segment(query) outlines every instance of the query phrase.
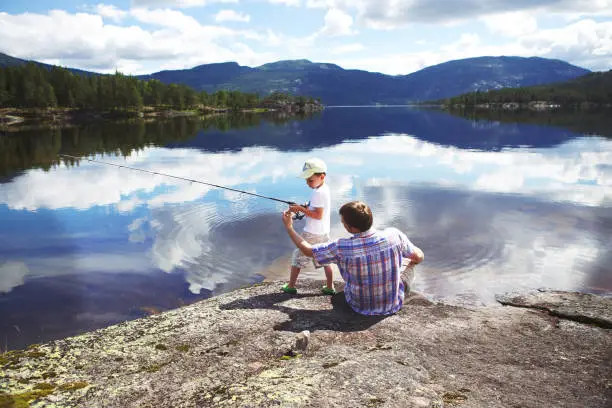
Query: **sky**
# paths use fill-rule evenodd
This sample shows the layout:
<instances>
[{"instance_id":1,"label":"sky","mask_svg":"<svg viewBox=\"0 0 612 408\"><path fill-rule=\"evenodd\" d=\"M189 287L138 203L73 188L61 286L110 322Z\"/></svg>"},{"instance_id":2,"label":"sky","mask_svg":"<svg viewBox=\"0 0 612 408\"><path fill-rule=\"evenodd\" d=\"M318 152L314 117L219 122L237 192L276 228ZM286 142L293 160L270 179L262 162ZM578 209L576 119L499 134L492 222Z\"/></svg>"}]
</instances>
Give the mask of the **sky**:
<instances>
[{"instance_id":1,"label":"sky","mask_svg":"<svg viewBox=\"0 0 612 408\"><path fill-rule=\"evenodd\" d=\"M346 69L359 69L393 75L404 75L429 66L452 60L482 56L535 56L558 59L595 71L606 71L612 68L612 0L353 0L107 0L103 2L83 0L0 0L0 52L16 57L105 73L117 70L126 74L145 74L168 69L184 69L207 63L233 61L252 67L279 60L308 59L314 62L334 63Z\"/></svg>"}]
</instances>

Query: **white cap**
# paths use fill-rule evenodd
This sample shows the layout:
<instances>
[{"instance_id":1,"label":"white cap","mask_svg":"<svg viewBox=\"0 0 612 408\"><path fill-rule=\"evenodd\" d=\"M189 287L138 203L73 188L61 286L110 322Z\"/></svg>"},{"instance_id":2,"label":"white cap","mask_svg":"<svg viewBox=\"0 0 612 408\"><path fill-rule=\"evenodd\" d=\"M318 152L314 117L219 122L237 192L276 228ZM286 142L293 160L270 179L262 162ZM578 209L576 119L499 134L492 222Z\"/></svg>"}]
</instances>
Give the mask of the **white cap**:
<instances>
[{"instance_id":1,"label":"white cap","mask_svg":"<svg viewBox=\"0 0 612 408\"><path fill-rule=\"evenodd\" d=\"M311 158L306 160L303 166L302 171L299 177L306 179L310 178L313 174L320 173L327 173L327 167L325 163L321 159L315 158Z\"/></svg>"}]
</instances>

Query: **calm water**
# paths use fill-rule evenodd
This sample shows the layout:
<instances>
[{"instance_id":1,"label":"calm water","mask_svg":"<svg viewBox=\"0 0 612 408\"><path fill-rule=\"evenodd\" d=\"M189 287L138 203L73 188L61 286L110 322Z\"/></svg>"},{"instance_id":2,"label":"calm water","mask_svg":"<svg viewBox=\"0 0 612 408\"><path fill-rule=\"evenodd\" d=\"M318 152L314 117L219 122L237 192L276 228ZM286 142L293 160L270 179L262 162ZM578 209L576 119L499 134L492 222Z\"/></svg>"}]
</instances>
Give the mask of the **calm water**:
<instances>
[{"instance_id":1,"label":"calm water","mask_svg":"<svg viewBox=\"0 0 612 408\"><path fill-rule=\"evenodd\" d=\"M357 198L372 205L376 227L395 226L405 231L426 254L426 261L418 270L415 288L433 299L472 304L492 304L496 293L541 287L611 294L612 286L612 138L587 134L599 121L558 119L564 126L506 123L496 120L469 120L439 112L417 111L404 108L330 108L312 119L267 121L253 116L230 122L224 120L204 121L183 119L154 123L92 125L60 130L34 130L0 135L0 344L12 348L61 337L172 308L268 278L285 279L292 247L280 220L283 204L174 179L87 162L65 163L58 161L57 153L87 155L98 160L200 180L288 200L305 201L311 192L297 176L306 157L321 156L328 164L333 208ZM332 217L332 236L346 236L335 211Z\"/></svg>"}]
</instances>

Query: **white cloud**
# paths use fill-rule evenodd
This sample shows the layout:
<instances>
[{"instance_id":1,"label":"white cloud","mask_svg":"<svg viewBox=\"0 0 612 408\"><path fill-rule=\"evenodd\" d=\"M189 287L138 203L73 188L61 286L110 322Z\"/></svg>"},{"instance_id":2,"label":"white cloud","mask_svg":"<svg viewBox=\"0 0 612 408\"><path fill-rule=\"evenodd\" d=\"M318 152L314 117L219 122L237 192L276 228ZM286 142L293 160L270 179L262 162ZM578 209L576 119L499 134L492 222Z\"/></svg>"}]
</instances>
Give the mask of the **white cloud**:
<instances>
[{"instance_id":1,"label":"white cloud","mask_svg":"<svg viewBox=\"0 0 612 408\"><path fill-rule=\"evenodd\" d=\"M135 7L171 7L184 8L204 6L214 3L238 3L240 0L131 0L131 5Z\"/></svg>"},{"instance_id":2,"label":"white cloud","mask_svg":"<svg viewBox=\"0 0 612 408\"><path fill-rule=\"evenodd\" d=\"M262 42L265 42L268 46L277 47L283 44L284 40L282 36L270 29L267 29L265 36L261 37L265 40Z\"/></svg>"},{"instance_id":3,"label":"white cloud","mask_svg":"<svg viewBox=\"0 0 612 408\"><path fill-rule=\"evenodd\" d=\"M360 152L366 152L371 161L385 161L388 173L417 174L422 179L425 174L431 174L434 182L443 174L447 181L455 186L481 191L521 194L556 201L565 201L596 206L612 204L612 168L606 163L612 163L612 141L597 138L587 144L579 140L569 142L556 148L541 149L507 149L500 152L478 151L470 151L452 147L440 146L420 140L411 136L394 134L357 143L345 144L333 147L334 154L359 157ZM395 157L409 158L410 165L397 163L390 158ZM375 185L386 185L393 182L381 180L372 175ZM407 169L412 166L416 169L413 172Z\"/></svg>"},{"instance_id":4,"label":"white cloud","mask_svg":"<svg viewBox=\"0 0 612 408\"><path fill-rule=\"evenodd\" d=\"M301 0L267 0L269 3L274 4L281 4L287 6L291 6L296 7L301 5Z\"/></svg>"},{"instance_id":5,"label":"white cloud","mask_svg":"<svg viewBox=\"0 0 612 408\"><path fill-rule=\"evenodd\" d=\"M389 168L386 172L422 177L429 174L435 179L443 169L446 180L471 180L465 186L469 188L497 192L501 191L540 196L545 195L551 199L572 200L588 205L598 205L607 200L612 200L612 188L606 190L601 187L612 187L612 142L604 139L593 139L588 143L577 141L547 150L508 149L501 152L471 151L429 143L407 135L391 135L335 146L324 151L330 157L352 157L351 162L333 161L337 167L344 167L349 174L357 174L360 161L383 160ZM40 170L31 170L0 186L0 204L5 204L11 209L24 209L28 210L70 208L85 210L94 206L116 205L126 201L128 210L141 203L151 207L162 207L167 204L189 202L205 196L211 188L199 184L96 164L85 164L75 169L60 167L47 172ZM287 155L268 148L248 148L236 153L208 154L179 149L147 148L126 162L121 158L105 158L103 161L195 179L228 186L255 183L272 175L276 178L288 177L288 169L301 167L303 155ZM70 194L61 189L49 188L51 177L56 185L71 185ZM146 199L139 197L154 191L155 195ZM336 177L340 179L343 173L337 172Z\"/></svg>"},{"instance_id":6,"label":"white cloud","mask_svg":"<svg viewBox=\"0 0 612 408\"><path fill-rule=\"evenodd\" d=\"M548 10L545 3L518 1L512 11L505 10L503 2L494 1L465 12L450 13L443 7L438 10L419 0L404 2L385 0L378 2L366 0L308 0L306 6L326 9L324 26L310 35L296 37L269 27L258 29L239 29L203 24L185 10L151 9L144 6L164 4L168 7L191 2L134 2L135 8L123 10L111 5L101 4L87 8L90 12L73 14L57 10L44 14L26 13L15 15L0 12L0 51L17 57L42 61L100 72L112 72L116 69L129 74L151 73L163 69L182 69L213 62L235 61L243 65L254 66L282 59L303 58L337 64L349 69L361 69L389 74L406 74L431 65L451 60L486 55L536 56L559 59L593 70L608 70L612 64L612 22L585 18L584 15L605 15L610 1L576 2L561 1L555 15L579 17L556 28L539 28L537 18ZM456 22L478 17L476 26L471 22L459 39L451 43L434 46L429 39L421 38L418 43L428 40L428 48L418 47L421 51L387 52L373 50L366 56L351 56L366 42L368 31L357 33L358 24L377 25L386 29L399 26L401 22L418 23L450 22L451 14ZM358 35L358 39L351 45L327 44L326 36ZM219 20L247 21L250 15L226 10L216 15ZM482 33L483 25L496 37L494 42ZM458 8L458 3L449 1L448 9Z\"/></svg>"},{"instance_id":7,"label":"white cloud","mask_svg":"<svg viewBox=\"0 0 612 408\"><path fill-rule=\"evenodd\" d=\"M576 1L564 0L557 1L541 0L518 0L511 2L504 0L491 0L487 1L475 0L364 0L307 0L307 6L313 8L336 8L346 12L357 10L357 21L372 28L387 29L418 23L433 24L442 24L462 22L477 18L504 13L521 11L546 15L570 15L574 17L605 16L612 16L612 0L580 0Z\"/></svg>"},{"instance_id":8,"label":"white cloud","mask_svg":"<svg viewBox=\"0 0 612 408\"><path fill-rule=\"evenodd\" d=\"M225 9L218 12L215 16L215 21L220 22L228 21L245 22L250 22L250 15L246 14L234 11L234 10Z\"/></svg>"},{"instance_id":9,"label":"white cloud","mask_svg":"<svg viewBox=\"0 0 612 408\"><path fill-rule=\"evenodd\" d=\"M329 9L325 16L325 23L324 27L320 30L320 34L324 35L333 36L339 36L350 35L354 34L352 29L353 23L353 18L348 14L338 9Z\"/></svg>"},{"instance_id":10,"label":"white cloud","mask_svg":"<svg viewBox=\"0 0 612 408\"><path fill-rule=\"evenodd\" d=\"M208 153L186 149L146 148L129 158L105 158L100 160L248 190L265 195L277 195L243 186L251 184L270 185L270 191L283 190L283 183L295 183L295 169L300 169L305 157L320 156L335 170L328 180L334 193L332 206L336 207L356 194L362 196L369 186L389 187L395 184L429 183L436 184L445 179L443 186L463 191L506 193L538 198L545 202L568 202L591 206L612 206L612 141L598 138L580 139L547 149L507 149L500 151L473 151L430 143L409 135L395 134L338 145L316 151L283 153L271 148L247 148L237 152ZM85 163L75 168L58 167L47 171L29 170L0 186L0 205L6 205L9 209L28 210L71 208L84 210L97 206L108 206L112 209L130 211L140 205L148 207L146 215L133 221L126 227L130 242L154 241L149 257L126 253L37 258L27 261L27 268L13 263L0 267L0 289L6 291L22 283L25 277L62 275L77 270L85 273L99 271L100 265L110 272L133 271L147 273L153 265L169 273L179 269L183 270L193 292L232 280L232 274L244 270L244 264L251 264L249 256L227 259L227 253L218 254L217 221L224 218L225 226L238 225L223 217L229 214L242 223L253 219L250 200L260 200L243 194L224 193L223 201L231 200L232 204L224 210L215 199L202 198L211 190L207 186L98 164ZM385 202L397 203L392 189L378 189L391 197L376 208L377 224L389 225L408 209L402 207L385 207ZM365 162L385 162L384 168L361 166ZM343 231L337 222L333 233L338 237ZM304 198L298 195L280 198L291 200ZM58 190L57 185L71 187ZM392 178L388 174L402 175ZM554 227L541 230L554 231Z\"/></svg>"},{"instance_id":11,"label":"white cloud","mask_svg":"<svg viewBox=\"0 0 612 408\"><path fill-rule=\"evenodd\" d=\"M138 253L127 253L104 253L72 254L53 256L42 256L32 257L25 261L10 261L0 265L0 293L10 292L13 288L25 284L26 278L33 279L44 277L69 275L76 273L85 275L91 273L104 271L106 273L123 273L127 272L148 274L152 271L150 260Z\"/></svg>"},{"instance_id":12,"label":"white cloud","mask_svg":"<svg viewBox=\"0 0 612 408\"><path fill-rule=\"evenodd\" d=\"M64 208L74 208L83 210L96 206L116 205L128 201L123 210L129 210L140 204L146 203L149 207L156 207L171 203L180 203L197 199L203 197L212 187L195 183L189 183L176 179L140 172L120 169L112 166L85 163L76 169L61 166L50 172L39 170L32 170L16 178L14 183L0 184L0 204L7 204L10 208L33 210L41 208L57 209ZM173 150L151 148L139 152L138 156L130 157L126 163L123 158L104 158L99 160L106 162L125 165L145 170L152 170L180 177L203 180L216 184L230 186L242 183L252 183L267 177L270 170L278 171L283 168L276 165L264 166L264 161L276 162L280 153L262 148L249 148L242 150L240 154L188 154L190 150L172 149ZM80 191L80 194L66 194L65 190L44 188L51 173L61 185L72 185L71 191ZM165 190L146 200L137 198L139 194L150 193L160 187L166 187ZM150 162L150 155L156 155L167 158L162 163ZM252 168L247 177L234 173L246 167ZM29 188L37 189L37 194L30 194Z\"/></svg>"},{"instance_id":13,"label":"white cloud","mask_svg":"<svg viewBox=\"0 0 612 408\"><path fill-rule=\"evenodd\" d=\"M13 288L19 286L23 284L26 276L29 274L29 270L27 266L22 262L18 261L11 261L0 264L0 293L6 293L10 292Z\"/></svg>"},{"instance_id":14,"label":"white cloud","mask_svg":"<svg viewBox=\"0 0 612 408\"><path fill-rule=\"evenodd\" d=\"M283 59L301 59L308 58L316 49L316 42L319 37L319 31L304 37L300 37L290 36L267 28L266 31L261 33L253 32L245 33L243 37L260 42L262 48L275 48L275 52L262 52L260 51L247 54L259 62L251 64L254 66ZM316 60L316 57L310 58Z\"/></svg>"},{"instance_id":15,"label":"white cloud","mask_svg":"<svg viewBox=\"0 0 612 408\"><path fill-rule=\"evenodd\" d=\"M425 51L427 52L405 53L382 54L376 55L370 55L366 57L338 57L335 62L344 68L359 69L374 72L378 72L393 75L403 75L413 72L431 65L437 64L445 61L445 56L433 51Z\"/></svg>"},{"instance_id":16,"label":"white cloud","mask_svg":"<svg viewBox=\"0 0 612 408\"><path fill-rule=\"evenodd\" d=\"M198 30L202 27L198 21L193 17L187 15L180 11L168 9L156 9L152 10L144 8L135 8L130 11L131 16L140 22L178 30L184 32L194 31Z\"/></svg>"},{"instance_id":17,"label":"white cloud","mask_svg":"<svg viewBox=\"0 0 612 408\"><path fill-rule=\"evenodd\" d=\"M524 186L524 177L519 174L514 174L507 171L502 170L483 174L476 180L475 184L476 188L483 189L481 190L509 193L519 190Z\"/></svg>"},{"instance_id":18,"label":"white cloud","mask_svg":"<svg viewBox=\"0 0 612 408\"><path fill-rule=\"evenodd\" d=\"M608 70L612 65L612 22L598 22L588 19L575 22L563 28L543 29L520 38L518 44L535 55L556 58L577 63L595 70Z\"/></svg>"},{"instance_id":19,"label":"white cloud","mask_svg":"<svg viewBox=\"0 0 612 408\"><path fill-rule=\"evenodd\" d=\"M563 60L576 65L593 70L609 70L612 65L612 22L597 22L593 20L580 20L561 28L543 29L513 38L507 42L499 44L487 44L477 33L464 33L454 42L442 45L437 49L430 49L426 51L374 55L362 58L339 58L335 62L341 66L391 74L407 74L429 66L452 60L483 56L520 56L527 57L536 56Z\"/></svg>"},{"instance_id":20,"label":"white cloud","mask_svg":"<svg viewBox=\"0 0 612 408\"><path fill-rule=\"evenodd\" d=\"M101 16L112 20L118 23L122 19L127 16L127 12L119 9L113 5L99 4L95 6L95 12Z\"/></svg>"},{"instance_id":21,"label":"white cloud","mask_svg":"<svg viewBox=\"0 0 612 408\"><path fill-rule=\"evenodd\" d=\"M212 203L186 203L177 207L161 207L152 211L149 225L154 233L153 244L150 251L150 256L156 267L168 273L172 273L179 270L183 273L192 293L199 293L202 288L214 290L217 285L242 280L242 283L271 260L266 254L270 249L261 249L268 242L274 242L278 247L277 237L283 230L279 222L262 236L262 230L245 224L258 219L258 214L246 210L247 200L239 200L224 210L231 212L232 219L241 221L234 224L224 216L229 215ZM224 232L217 232L219 220L225 225ZM224 241L230 236L233 244L229 247L220 241ZM250 243L245 247L241 247L240 241ZM278 215L274 220L281 220ZM242 250L236 251L239 246Z\"/></svg>"},{"instance_id":22,"label":"white cloud","mask_svg":"<svg viewBox=\"0 0 612 408\"><path fill-rule=\"evenodd\" d=\"M140 22L153 27L137 26L119 26L105 23L100 15L84 13L71 14L64 11L54 10L45 15L28 13L13 15L0 12L0 51L13 56L29 59L58 61L62 65L105 72L120 68L126 73L137 74L142 73L143 62L156 61L160 66L165 61L177 68L184 68L186 64L198 64L214 62L235 61L245 65L266 63L274 56L268 53L257 53L236 39L257 37L257 33L246 30L234 30L226 27L202 25L192 17L176 10L154 10L135 8L130 11L130 16Z\"/></svg>"},{"instance_id":23,"label":"white cloud","mask_svg":"<svg viewBox=\"0 0 612 408\"><path fill-rule=\"evenodd\" d=\"M527 12L508 12L506 13L496 14L484 17L481 18L492 33L498 34L509 37L521 36L535 32L538 27L537 20L534 15Z\"/></svg>"},{"instance_id":24,"label":"white cloud","mask_svg":"<svg viewBox=\"0 0 612 408\"><path fill-rule=\"evenodd\" d=\"M309 8L325 8L333 6L326 0L307 0L306 5Z\"/></svg>"}]
</instances>

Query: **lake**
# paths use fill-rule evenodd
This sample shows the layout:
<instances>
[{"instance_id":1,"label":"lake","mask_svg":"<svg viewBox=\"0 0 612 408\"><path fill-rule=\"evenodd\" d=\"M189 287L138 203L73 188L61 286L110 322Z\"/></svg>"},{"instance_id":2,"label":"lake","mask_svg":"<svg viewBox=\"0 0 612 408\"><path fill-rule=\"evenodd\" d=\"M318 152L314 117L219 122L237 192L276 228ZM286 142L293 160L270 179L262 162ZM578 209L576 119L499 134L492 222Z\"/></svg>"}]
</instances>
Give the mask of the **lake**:
<instances>
[{"instance_id":1,"label":"lake","mask_svg":"<svg viewBox=\"0 0 612 408\"><path fill-rule=\"evenodd\" d=\"M281 223L282 203L177 179L86 161L61 160L57 154L84 156L94 160L208 182L291 201L306 202L311 192L298 176L305 159L315 156L325 160L329 169L327 181L332 191L332 237L347 237L336 211L346 201L360 199L372 206L375 226L401 228L425 253L426 261L417 268L415 289L431 299L467 305L494 304L497 292L544 288L612 294L612 137L603 133L602 116L529 114L522 124L487 113L482 117L396 107L331 107L311 118L266 118L255 115L201 119L179 118L157 122L97 123L62 129L33 129L0 134L0 349L19 348L171 309L266 279L287 279L292 245ZM323 279L323 271L305 270L302 276Z\"/></svg>"}]
</instances>

